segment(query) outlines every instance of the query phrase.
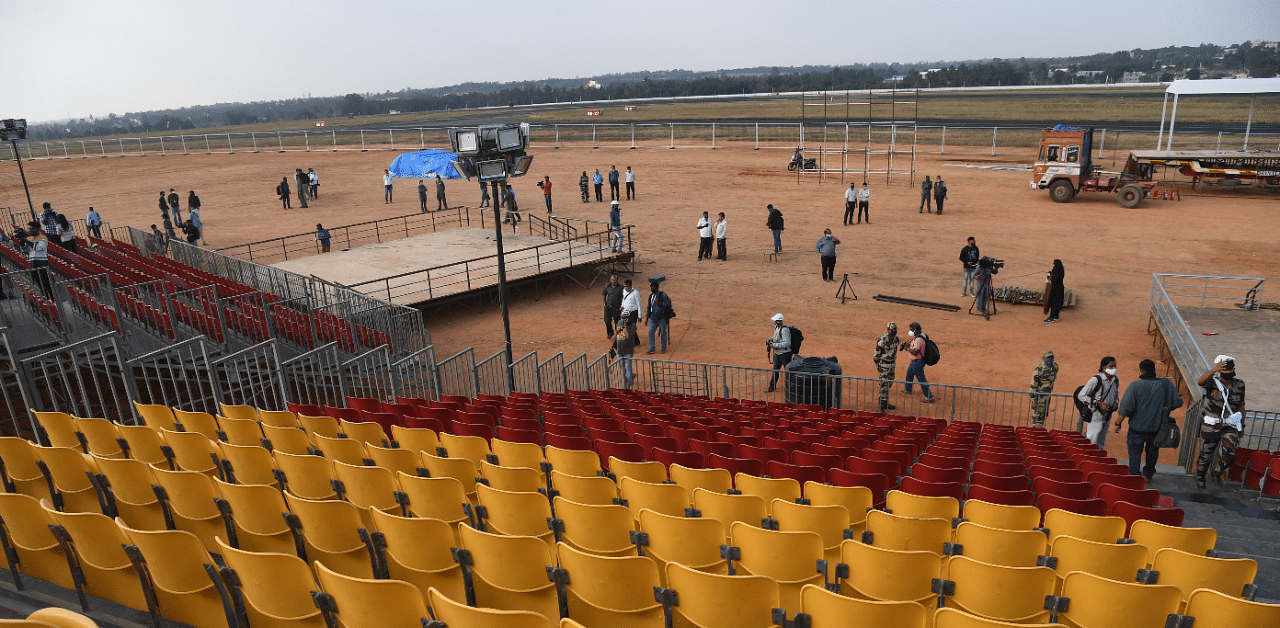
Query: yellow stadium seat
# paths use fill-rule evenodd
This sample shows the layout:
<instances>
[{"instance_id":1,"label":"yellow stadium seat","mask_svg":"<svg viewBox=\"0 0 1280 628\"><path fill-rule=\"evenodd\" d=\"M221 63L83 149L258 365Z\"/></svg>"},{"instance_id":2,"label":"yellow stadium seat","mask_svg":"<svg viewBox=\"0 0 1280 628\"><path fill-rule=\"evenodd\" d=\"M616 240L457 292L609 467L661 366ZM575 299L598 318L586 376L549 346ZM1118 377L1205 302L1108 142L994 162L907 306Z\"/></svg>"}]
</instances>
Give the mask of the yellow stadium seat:
<instances>
[{"instance_id":1,"label":"yellow stadium seat","mask_svg":"<svg viewBox=\"0 0 1280 628\"><path fill-rule=\"evenodd\" d=\"M1193 592L1199 589L1209 589L1241 598L1250 589L1256 589L1253 585L1258 566L1255 560L1246 558L1232 559L1218 558L1192 554L1171 548L1157 550L1151 568L1160 575L1157 583L1176 586L1180 590L1184 606Z\"/></svg>"},{"instance_id":2,"label":"yellow stadium seat","mask_svg":"<svg viewBox=\"0 0 1280 628\"><path fill-rule=\"evenodd\" d=\"M555 562L549 546L539 538L523 536L504 536L483 532L462 525L459 529L460 546L469 552L476 605L505 610L530 610L548 617L560 617L559 602L555 584L548 580L547 567L555 567Z\"/></svg>"},{"instance_id":3,"label":"yellow stadium seat","mask_svg":"<svg viewBox=\"0 0 1280 628\"><path fill-rule=\"evenodd\" d=\"M1043 528L1047 529L1051 546L1059 536L1067 536L1102 543L1114 543L1125 536L1125 520L1119 517L1108 516L1102 517L1083 515L1060 509L1051 509L1045 513Z\"/></svg>"},{"instance_id":4,"label":"yellow stadium seat","mask_svg":"<svg viewBox=\"0 0 1280 628\"><path fill-rule=\"evenodd\" d=\"M395 514L407 515L407 508L401 505L398 495L400 488L393 472L386 468L374 466L356 466L337 461L332 464L337 486L342 488L341 498L363 509L375 509Z\"/></svg>"},{"instance_id":5,"label":"yellow stadium seat","mask_svg":"<svg viewBox=\"0 0 1280 628\"><path fill-rule=\"evenodd\" d=\"M174 431L175 418L171 409L167 406L155 404L143 404L135 401L134 405L139 416L144 424L149 428L156 431L165 430Z\"/></svg>"},{"instance_id":6,"label":"yellow stadium seat","mask_svg":"<svg viewBox=\"0 0 1280 628\"><path fill-rule=\"evenodd\" d=\"M647 538L647 544L644 548L644 554L654 560L665 573L665 564L675 562L695 570L727 574L727 560L721 556L720 547L726 543L727 530L717 519L674 517L647 510L640 512L639 529Z\"/></svg>"},{"instance_id":7,"label":"yellow stadium seat","mask_svg":"<svg viewBox=\"0 0 1280 628\"><path fill-rule=\"evenodd\" d=\"M841 626L847 628L881 628L885 627L906 628L924 628L927 615L925 607L918 602L894 602L863 600L844 596L827 590L819 585L806 585L801 592L801 612L811 617L812 626Z\"/></svg>"},{"instance_id":8,"label":"yellow stadium seat","mask_svg":"<svg viewBox=\"0 0 1280 628\"><path fill-rule=\"evenodd\" d=\"M274 456L276 467L283 476L284 488L290 493L301 498L313 500L325 500L337 498L331 482L334 478L332 464L328 459L317 455L294 455L278 451Z\"/></svg>"},{"instance_id":9,"label":"yellow stadium seat","mask_svg":"<svg viewBox=\"0 0 1280 628\"><path fill-rule=\"evenodd\" d=\"M743 473L737 473L735 477L735 487L744 494L761 496L768 506L775 499L793 502L801 496L801 486L796 480L789 478L764 478Z\"/></svg>"},{"instance_id":10,"label":"yellow stadium seat","mask_svg":"<svg viewBox=\"0 0 1280 628\"><path fill-rule=\"evenodd\" d=\"M290 411L270 410L257 409L258 420L263 426L284 427L296 428L300 426L297 415Z\"/></svg>"},{"instance_id":11,"label":"yellow stadium seat","mask_svg":"<svg viewBox=\"0 0 1280 628\"><path fill-rule=\"evenodd\" d=\"M224 417L218 417L218 427L224 438L219 438L232 445L262 447L262 440L264 436L261 425L257 422L245 419L235 419ZM306 437L301 431L294 428L300 436Z\"/></svg>"},{"instance_id":12,"label":"yellow stadium seat","mask_svg":"<svg viewBox=\"0 0 1280 628\"><path fill-rule=\"evenodd\" d=\"M778 584L770 578L762 576L731 576L707 573L675 563L666 563L665 570L668 587L677 593L678 604L670 608L677 620L676 625L690 625L711 628L759 628L772 625L772 609L780 607Z\"/></svg>"},{"instance_id":13,"label":"yellow stadium seat","mask_svg":"<svg viewBox=\"0 0 1280 628\"><path fill-rule=\"evenodd\" d=\"M313 444L316 444L316 436L322 436L328 438L339 438L341 434L341 430L336 419L328 416L313 416L299 415L298 420L300 425L307 434Z\"/></svg>"},{"instance_id":14,"label":"yellow stadium seat","mask_svg":"<svg viewBox=\"0 0 1280 628\"><path fill-rule=\"evenodd\" d=\"M675 484L648 483L628 477L623 477L619 479L620 497L627 501L627 506L638 520L640 511L646 509L672 516L682 517L691 504L687 490L683 487Z\"/></svg>"},{"instance_id":15,"label":"yellow stadium seat","mask_svg":"<svg viewBox=\"0 0 1280 628\"><path fill-rule=\"evenodd\" d=\"M1014 530L1030 530L1038 527L1043 516L1040 510L1034 506L1013 506L986 502L974 499L964 501L963 517L968 521L991 528Z\"/></svg>"},{"instance_id":16,"label":"yellow stadium seat","mask_svg":"<svg viewBox=\"0 0 1280 628\"><path fill-rule=\"evenodd\" d=\"M166 500L165 504L176 529L192 533L204 543L205 548L213 552L217 552L216 537L226 538L226 530L222 515L216 503L219 496L213 479L203 474L187 471L173 471L154 469L153 474L157 484L164 489Z\"/></svg>"},{"instance_id":17,"label":"yellow stadium seat","mask_svg":"<svg viewBox=\"0 0 1280 628\"><path fill-rule=\"evenodd\" d=\"M870 489L861 486L843 487L826 484L821 484L810 481L804 485L804 495L809 499L811 504L816 506L831 505L837 505L845 507L850 519L850 527L856 534L864 530L867 512L873 507L873 497Z\"/></svg>"},{"instance_id":18,"label":"yellow stadium seat","mask_svg":"<svg viewBox=\"0 0 1280 628\"><path fill-rule=\"evenodd\" d=\"M932 580L940 577L944 558L937 553L925 551L900 551L881 548L851 540L842 544L842 563L850 566L848 576L839 577L840 593L847 596L878 601L917 602L931 608L938 597L932 591Z\"/></svg>"},{"instance_id":19,"label":"yellow stadium seat","mask_svg":"<svg viewBox=\"0 0 1280 628\"><path fill-rule=\"evenodd\" d=\"M49 473L51 500L57 510L76 512L93 512L104 514L105 505L100 501L99 496L91 479L99 471L91 456L84 455L79 448L50 447L36 447L32 449L39 455L38 465Z\"/></svg>"},{"instance_id":20,"label":"yellow stadium seat","mask_svg":"<svg viewBox=\"0 0 1280 628\"><path fill-rule=\"evenodd\" d=\"M1280 604L1267 604L1249 601L1209 589L1201 589L1193 592L1190 597L1185 614L1195 617L1195 628L1273 628L1280 625Z\"/></svg>"},{"instance_id":21,"label":"yellow stadium seat","mask_svg":"<svg viewBox=\"0 0 1280 628\"><path fill-rule=\"evenodd\" d=\"M482 607L478 608L459 603L446 596L440 591L433 588L429 592L427 598L431 608L441 622L450 628L552 628L557 625L541 613L522 610L501 610Z\"/></svg>"},{"instance_id":22,"label":"yellow stadium seat","mask_svg":"<svg viewBox=\"0 0 1280 628\"><path fill-rule=\"evenodd\" d=\"M407 428L399 426L392 426L392 434L399 448L415 452L426 451L434 454L440 445L436 432L427 428Z\"/></svg>"},{"instance_id":23,"label":"yellow stadium seat","mask_svg":"<svg viewBox=\"0 0 1280 628\"><path fill-rule=\"evenodd\" d=\"M384 468L394 473L401 472L412 475L416 475L417 469L422 466L419 451L412 449L397 449L387 448L370 445L366 445L366 453L376 466Z\"/></svg>"},{"instance_id":24,"label":"yellow stadium seat","mask_svg":"<svg viewBox=\"0 0 1280 628\"><path fill-rule=\"evenodd\" d=\"M671 481L683 487L692 494L694 490L699 488L711 492L725 494L732 488L732 477L726 469L695 469L676 464L671 464L668 470Z\"/></svg>"},{"instance_id":25,"label":"yellow stadium seat","mask_svg":"<svg viewBox=\"0 0 1280 628\"><path fill-rule=\"evenodd\" d=\"M17 493L0 493L0 523L6 534L5 538L8 544L5 553L13 579L19 589L23 588L21 576L47 581L68 589L76 589L63 549L48 527L55 523L35 498Z\"/></svg>"},{"instance_id":26,"label":"yellow stadium seat","mask_svg":"<svg viewBox=\"0 0 1280 628\"><path fill-rule=\"evenodd\" d=\"M490 449L500 465L504 467L515 467L532 469L542 474L545 482L545 474L542 470L542 464L546 462L545 456L541 447L532 443L512 442L494 438L489 443Z\"/></svg>"},{"instance_id":27,"label":"yellow stadium seat","mask_svg":"<svg viewBox=\"0 0 1280 628\"><path fill-rule=\"evenodd\" d=\"M308 455L312 453L310 449L311 443L305 431L296 427L283 427L261 424L260 428L265 439L270 443L273 453L282 452L297 455Z\"/></svg>"},{"instance_id":28,"label":"yellow stadium seat","mask_svg":"<svg viewBox=\"0 0 1280 628\"><path fill-rule=\"evenodd\" d=\"M544 450L547 462L551 464L553 470L568 475L587 477L595 477L601 469L599 457L594 451L586 450L569 450L548 446Z\"/></svg>"},{"instance_id":29,"label":"yellow stadium seat","mask_svg":"<svg viewBox=\"0 0 1280 628\"><path fill-rule=\"evenodd\" d=\"M832 564L839 562L841 551L840 547L844 540L853 536L845 533L850 532L849 513L843 506L832 505L820 506L798 504L775 499L771 506L772 518L777 522L779 531L806 531L816 533L821 537L826 557Z\"/></svg>"},{"instance_id":30,"label":"yellow stadium seat","mask_svg":"<svg viewBox=\"0 0 1280 628\"><path fill-rule=\"evenodd\" d=\"M340 432L345 434L348 439L360 442L367 445L389 446L386 434L379 423L371 422L351 422L340 419L338 421Z\"/></svg>"},{"instance_id":31,"label":"yellow stadium seat","mask_svg":"<svg viewBox=\"0 0 1280 628\"><path fill-rule=\"evenodd\" d=\"M897 490L886 492L886 510L898 516L919 519L943 519L949 522L954 519L959 517L960 511L959 502L953 497L933 497L916 495Z\"/></svg>"},{"instance_id":32,"label":"yellow stadium seat","mask_svg":"<svg viewBox=\"0 0 1280 628\"><path fill-rule=\"evenodd\" d=\"M553 504L555 513L562 530L560 537L563 543L576 550L602 556L637 556L637 549L630 539L636 526L635 519L628 508L616 505L579 504L562 497L556 497Z\"/></svg>"},{"instance_id":33,"label":"yellow stadium seat","mask_svg":"<svg viewBox=\"0 0 1280 628\"><path fill-rule=\"evenodd\" d=\"M750 575L760 575L770 577L777 583L782 608L793 609L800 608L800 590L806 585L824 583L824 576L816 569L817 561L824 559L823 539L817 533L805 531L789 532L767 530L738 522L730 528L731 544L739 549L739 557L734 563L738 572Z\"/></svg>"},{"instance_id":34,"label":"yellow stadium seat","mask_svg":"<svg viewBox=\"0 0 1280 628\"><path fill-rule=\"evenodd\" d=\"M378 580L350 576L339 571L329 569L323 559L314 563L317 578L324 593L331 599L337 624L341 628L361 628L416 627L423 625L423 621L431 619L423 597L412 584L396 580Z\"/></svg>"},{"instance_id":35,"label":"yellow stadium seat","mask_svg":"<svg viewBox=\"0 0 1280 628\"><path fill-rule=\"evenodd\" d=\"M111 459L94 456L94 463L102 474L96 479L105 490L109 505L113 510L114 514L122 519L131 527L141 529L167 529L165 508L152 488L156 483L153 473L153 467L135 459Z\"/></svg>"},{"instance_id":36,"label":"yellow stadium seat","mask_svg":"<svg viewBox=\"0 0 1280 628\"><path fill-rule=\"evenodd\" d=\"M768 517L768 506L763 497L756 495L733 495L715 492L699 488L693 490L693 507L699 511L702 518L717 519L728 530L736 521L755 526L762 526L762 520Z\"/></svg>"},{"instance_id":37,"label":"yellow stadium seat","mask_svg":"<svg viewBox=\"0 0 1280 628\"><path fill-rule=\"evenodd\" d=\"M1178 587L1157 584L1151 585L1117 581L1082 572L1073 572L1066 575L1061 595L1070 599L1069 609L1059 615L1062 622L1071 625L1084 627L1103 626L1164 626L1168 614L1177 613L1181 601Z\"/></svg>"},{"instance_id":38,"label":"yellow stadium seat","mask_svg":"<svg viewBox=\"0 0 1280 628\"><path fill-rule=\"evenodd\" d=\"M1214 528L1188 528L1171 526L1143 519L1133 522L1129 536L1134 542L1146 546L1149 553L1147 560L1148 566L1153 562L1155 553L1161 549L1170 548L1201 556L1207 555L1216 546L1217 532Z\"/></svg>"},{"instance_id":39,"label":"yellow stadium seat","mask_svg":"<svg viewBox=\"0 0 1280 628\"><path fill-rule=\"evenodd\" d=\"M661 579L655 562L638 556L606 557L578 551L563 542L557 545L558 565L568 573L567 596L569 616L590 628L602 627L641 628L661 625L664 619L663 606L655 601L653 588L661 586Z\"/></svg>"},{"instance_id":40,"label":"yellow stadium seat","mask_svg":"<svg viewBox=\"0 0 1280 628\"><path fill-rule=\"evenodd\" d=\"M121 458L125 457L120 440L124 435L123 426L101 418L76 418L77 429L86 437L88 452L102 457L113 458Z\"/></svg>"},{"instance_id":41,"label":"yellow stadium seat","mask_svg":"<svg viewBox=\"0 0 1280 628\"><path fill-rule=\"evenodd\" d=\"M864 539L877 547L902 551L930 551L941 555L944 551L944 545L950 541L952 535L951 520L935 518L924 519L904 517L882 511L873 511L868 514Z\"/></svg>"},{"instance_id":42,"label":"yellow stadium seat","mask_svg":"<svg viewBox=\"0 0 1280 628\"><path fill-rule=\"evenodd\" d=\"M214 442L198 432L179 432L168 430L162 430L164 439L175 455L175 461L179 469L187 471L202 473L211 476L221 477L220 457L221 452Z\"/></svg>"},{"instance_id":43,"label":"yellow stadium seat","mask_svg":"<svg viewBox=\"0 0 1280 628\"><path fill-rule=\"evenodd\" d=\"M60 513L53 510L45 499L41 504L55 525L60 527L69 536L76 559L85 579L87 592L91 595L116 602L137 610L157 615L158 610L152 598L153 591L142 583L124 547L132 544L117 522L103 515L90 513Z\"/></svg>"},{"instance_id":44,"label":"yellow stadium seat","mask_svg":"<svg viewBox=\"0 0 1280 628\"><path fill-rule=\"evenodd\" d=\"M31 409L32 413L35 417L49 445L56 447L80 449L82 453L87 453L87 442L82 443L80 439L84 436L77 427L75 418L67 413L59 412L42 412Z\"/></svg>"},{"instance_id":45,"label":"yellow stadium seat","mask_svg":"<svg viewBox=\"0 0 1280 628\"><path fill-rule=\"evenodd\" d=\"M661 484L668 480L667 468L660 462L653 461L635 462L620 460L614 457L608 459L610 472L621 486L621 478L630 478L637 481L653 484Z\"/></svg>"},{"instance_id":46,"label":"yellow stadium seat","mask_svg":"<svg viewBox=\"0 0 1280 628\"><path fill-rule=\"evenodd\" d=\"M555 544L554 535L547 521L552 518L551 506L545 495L534 492L515 492L505 491L480 484L476 486L479 505L483 506L487 514L485 525L487 530L497 534L535 537L547 544L549 551L553 549Z\"/></svg>"},{"instance_id":47,"label":"yellow stadium seat","mask_svg":"<svg viewBox=\"0 0 1280 628\"><path fill-rule=\"evenodd\" d=\"M313 563L318 561L339 572L353 577L370 578L374 577L373 560L364 541L358 531L366 526L359 508L349 503L335 500L321 501L306 500L286 493L285 499L294 517L289 520L296 536L300 534L304 544L307 559Z\"/></svg>"},{"instance_id":48,"label":"yellow stadium seat","mask_svg":"<svg viewBox=\"0 0 1280 628\"><path fill-rule=\"evenodd\" d=\"M170 431L178 431L203 434L207 439L215 441L220 440L218 432L221 429L216 419L210 414L202 412L190 412L178 409L173 409L174 421L174 426Z\"/></svg>"},{"instance_id":49,"label":"yellow stadium seat","mask_svg":"<svg viewBox=\"0 0 1280 628\"><path fill-rule=\"evenodd\" d=\"M1017 623L1040 624L1049 622L1050 611L1044 609L1046 596L1053 596L1056 586L1054 570L1044 567L1010 567L990 564L964 556L953 556L945 565L946 579L953 584L954 590L944 597L946 605L986 618Z\"/></svg>"},{"instance_id":50,"label":"yellow stadium seat","mask_svg":"<svg viewBox=\"0 0 1280 628\"><path fill-rule=\"evenodd\" d=\"M1148 549L1142 545L1130 544L1100 543L1071 537L1059 537L1052 545L1052 555L1055 559L1054 569L1057 574L1060 584L1069 573L1079 571L1114 580L1129 582L1135 581L1138 570L1145 567Z\"/></svg>"},{"instance_id":51,"label":"yellow stadium seat","mask_svg":"<svg viewBox=\"0 0 1280 628\"><path fill-rule=\"evenodd\" d=\"M34 445L25 439L14 437L0 437L0 458L3 462L3 471L4 491L12 493L20 493L39 499L50 498L48 484L38 464L39 458Z\"/></svg>"},{"instance_id":52,"label":"yellow stadium seat","mask_svg":"<svg viewBox=\"0 0 1280 628\"><path fill-rule=\"evenodd\" d=\"M466 599L462 567L453 560L451 550L459 545L454 528L442 521L435 519L402 517L374 510L370 512L375 527L385 540L384 558L388 571L385 575L393 579L409 582L423 592L431 588L436 588L456 599Z\"/></svg>"},{"instance_id":53,"label":"yellow stadium seat","mask_svg":"<svg viewBox=\"0 0 1280 628\"><path fill-rule=\"evenodd\" d=\"M196 535L181 530L149 531L121 528L127 537L140 551L145 560L156 595L161 615L167 619L199 628L234 628L238 626L236 615L229 602L225 604L219 589L223 585L216 571L217 564Z\"/></svg>"},{"instance_id":54,"label":"yellow stadium seat","mask_svg":"<svg viewBox=\"0 0 1280 628\"><path fill-rule=\"evenodd\" d=\"M230 418L253 420L259 420L259 416L258 411L255 407L247 405L235 405L220 403L220 415Z\"/></svg>"},{"instance_id":55,"label":"yellow stadium seat","mask_svg":"<svg viewBox=\"0 0 1280 628\"><path fill-rule=\"evenodd\" d=\"M955 608L940 608L933 612L933 628L1019 628L1028 624L1006 622L989 619L970 614ZM1057 623L1039 624L1048 628L1069 628L1065 625Z\"/></svg>"},{"instance_id":56,"label":"yellow stadium seat","mask_svg":"<svg viewBox=\"0 0 1280 628\"><path fill-rule=\"evenodd\" d=\"M330 461L337 461L346 463L351 465L362 466L367 456L364 442L355 438L333 438L317 435L314 439L315 447L323 457Z\"/></svg>"},{"instance_id":57,"label":"yellow stadium seat","mask_svg":"<svg viewBox=\"0 0 1280 628\"><path fill-rule=\"evenodd\" d=\"M539 471L526 467L509 467L492 464L487 461L483 461L478 470L491 487L510 492L535 493L546 488L545 475Z\"/></svg>"},{"instance_id":58,"label":"yellow stadium seat","mask_svg":"<svg viewBox=\"0 0 1280 628\"><path fill-rule=\"evenodd\" d=\"M408 496L410 512L416 517L434 518L444 521L456 530L460 523L470 521L471 504L461 482L453 478L445 477L420 477L399 473L397 477L401 490Z\"/></svg>"},{"instance_id":59,"label":"yellow stadium seat","mask_svg":"<svg viewBox=\"0 0 1280 628\"><path fill-rule=\"evenodd\" d=\"M615 482L605 477L593 476L582 476L563 473L554 469L550 474L550 483L559 496L578 503L597 505L613 505L618 497L618 488Z\"/></svg>"},{"instance_id":60,"label":"yellow stadium seat","mask_svg":"<svg viewBox=\"0 0 1280 628\"><path fill-rule=\"evenodd\" d=\"M271 453L260 445L250 446L233 444L226 442L217 444L223 464L225 480L232 483L268 485L278 487L279 483L274 474L275 461Z\"/></svg>"},{"instance_id":61,"label":"yellow stadium seat","mask_svg":"<svg viewBox=\"0 0 1280 628\"><path fill-rule=\"evenodd\" d=\"M232 529L226 536L234 533L235 541L227 540L233 547L252 552L269 552L295 554L297 550L295 539L283 516L289 511L281 492L275 488L263 485L230 484L214 480L219 495L217 505L225 526Z\"/></svg>"},{"instance_id":62,"label":"yellow stadium seat","mask_svg":"<svg viewBox=\"0 0 1280 628\"><path fill-rule=\"evenodd\" d=\"M163 432L152 429L146 426L133 426L120 424L113 427L128 446L127 456L123 451L118 455L103 455L93 450L92 443L90 448L92 453L101 458L117 458L126 457L151 465L161 466L174 470L177 466L165 440ZM102 419L90 419L94 421L105 421Z\"/></svg>"},{"instance_id":63,"label":"yellow stadium seat","mask_svg":"<svg viewBox=\"0 0 1280 628\"><path fill-rule=\"evenodd\" d=\"M487 442L484 438L476 436L459 436L447 433L441 433L437 435L441 442L441 446L447 453L447 458L454 459L465 459L471 461L476 468L492 453Z\"/></svg>"},{"instance_id":64,"label":"yellow stadium seat","mask_svg":"<svg viewBox=\"0 0 1280 628\"><path fill-rule=\"evenodd\" d=\"M234 571L249 623L255 628L325 628L325 623L310 594L316 588L315 577L305 561L291 554L246 551L234 548L220 542L220 553L228 568Z\"/></svg>"},{"instance_id":65,"label":"yellow stadium seat","mask_svg":"<svg viewBox=\"0 0 1280 628\"><path fill-rule=\"evenodd\" d=\"M966 520L955 529L955 542L963 547L963 556L979 561L1011 567L1037 567L1039 557L1049 554L1047 538L1042 532L1034 530L1010 530L983 526Z\"/></svg>"}]
</instances>

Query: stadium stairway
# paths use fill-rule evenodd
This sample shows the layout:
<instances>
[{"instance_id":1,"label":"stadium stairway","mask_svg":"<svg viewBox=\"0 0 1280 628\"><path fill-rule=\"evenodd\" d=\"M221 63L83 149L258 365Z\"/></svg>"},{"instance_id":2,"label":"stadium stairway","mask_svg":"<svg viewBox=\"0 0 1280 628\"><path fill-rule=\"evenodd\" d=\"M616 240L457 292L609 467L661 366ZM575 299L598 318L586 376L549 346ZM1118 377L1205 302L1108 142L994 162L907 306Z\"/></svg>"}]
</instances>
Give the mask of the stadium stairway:
<instances>
[{"instance_id":1,"label":"stadium stairway","mask_svg":"<svg viewBox=\"0 0 1280 628\"><path fill-rule=\"evenodd\" d=\"M1161 494L1173 497L1177 506L1185 511L1183 527L1211 527L1218 531L1216 555L1221 558L1251 558L1257 562L1258 570L1254 583L1258 585L1257 602L1280 603L1280 513L1274 500L1253 501L1257 491L1247 488L1243 494L1238 492L1239 484L1231 481L1224 490L1197 489L1193 477L1177 466L1159 465L1152 488L1159 490Z\"/></svg>"}]
</instances>

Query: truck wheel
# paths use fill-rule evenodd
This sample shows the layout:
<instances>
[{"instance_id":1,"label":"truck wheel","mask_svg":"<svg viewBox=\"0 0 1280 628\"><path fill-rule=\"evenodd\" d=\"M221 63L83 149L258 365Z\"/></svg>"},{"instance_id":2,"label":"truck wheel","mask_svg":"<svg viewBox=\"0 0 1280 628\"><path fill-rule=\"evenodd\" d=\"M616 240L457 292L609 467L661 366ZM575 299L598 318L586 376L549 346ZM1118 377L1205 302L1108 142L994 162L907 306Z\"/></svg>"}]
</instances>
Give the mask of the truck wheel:
<instances>
[{"instance_id":1,"label":"truck wheel","mask_svg":"<svg viewBox=\"0 0 1280 628\"><path fill-rule=\"evenodd\" d=\"M1060 179L1053 182L1049 187L1049 193L1051 198L1054 202L1063 203L1069 202L1073 199L1075 192L1070 182L1064 179Z\"/></svg>"},{"instance_id":2,"label":"truck wheel","mask_svg":"<svg viewBox=\"0 0 1280 628\"><path fill-rule=\"evenodd\" d=\"M1131 184L1121 187L1118 193L1117 200L1120 205L1126 208L1134 208L1138 206L1145 196L1145 191L1138 185Z\"/></svg>"}]
</instances>

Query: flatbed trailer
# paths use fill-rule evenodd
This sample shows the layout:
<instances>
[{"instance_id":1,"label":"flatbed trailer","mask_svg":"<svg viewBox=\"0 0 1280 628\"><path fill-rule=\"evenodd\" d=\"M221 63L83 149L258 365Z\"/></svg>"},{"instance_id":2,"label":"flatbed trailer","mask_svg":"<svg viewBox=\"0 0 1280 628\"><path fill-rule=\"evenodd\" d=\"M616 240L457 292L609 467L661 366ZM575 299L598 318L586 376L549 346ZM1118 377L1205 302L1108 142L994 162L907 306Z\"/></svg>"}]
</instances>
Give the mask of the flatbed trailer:
<instances>
[{"instance_id":1,"label":"flatbed trailer","mask_svg":"<svg viewBox=\"0 0 1280 628\"><path fill-rule=\"evenodd\" d=\"M1193 186L1198 190L1204 181L1214 179L1255 181L1264 186L1280 186L1280 153L1249 151L1221 151L1202 150L1198 151L1132 151L1130 160L1162 167L1176 168L1180 174L1191 177Z\"/></svg>"}]
</instances>

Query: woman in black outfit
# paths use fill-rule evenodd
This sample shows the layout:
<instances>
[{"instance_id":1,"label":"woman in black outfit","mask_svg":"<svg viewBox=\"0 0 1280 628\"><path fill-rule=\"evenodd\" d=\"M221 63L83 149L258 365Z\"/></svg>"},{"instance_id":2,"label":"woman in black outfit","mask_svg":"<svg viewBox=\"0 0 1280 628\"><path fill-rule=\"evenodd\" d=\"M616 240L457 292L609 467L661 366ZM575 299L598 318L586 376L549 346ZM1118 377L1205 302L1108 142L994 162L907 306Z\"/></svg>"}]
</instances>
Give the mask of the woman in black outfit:
<instances>
[{"instance_id":1,"label":"woman in black outfit","mask_svg":"<svg viewBox=\"0 0 1280 628\"><path fill-rule=\"evenodd\" d=\"M1045 319L1044 323L1051 323L1059 320L1059 313L1064 301L1064 287L1063 283L1064 275L1064 269L1060 259L1054 259L1053 267L1049 274L1049 284L1046 301L1046 308L1049 313L1048 318Z\"/></svg>"}]
</instances>

